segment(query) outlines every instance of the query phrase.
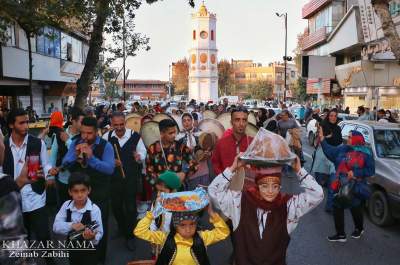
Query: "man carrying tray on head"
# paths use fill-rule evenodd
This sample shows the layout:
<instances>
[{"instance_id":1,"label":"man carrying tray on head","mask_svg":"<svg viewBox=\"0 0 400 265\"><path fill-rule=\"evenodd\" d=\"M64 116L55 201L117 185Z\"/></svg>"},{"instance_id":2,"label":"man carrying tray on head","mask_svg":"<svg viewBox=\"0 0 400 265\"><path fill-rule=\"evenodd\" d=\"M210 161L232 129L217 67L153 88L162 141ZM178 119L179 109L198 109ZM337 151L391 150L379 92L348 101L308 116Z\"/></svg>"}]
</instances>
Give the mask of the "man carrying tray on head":
<instances>
[{"instance_id":1,"label":"man carrying tray on head","mask_svg":"<svg viewBox=\"0 0 400 265\"><path fill-rule=\"evenodd\" d=\"M271 167L251 167L255 175L255 183L239 191L230 189L231 181L237 178L243 178L245 174L237 174L246 164L241 160L238 154L230 167L228 167L218 176L214 180L208 188L209 195L214 203L233 223L233 236L235 261L235 265L286 265L286 252L290 238L289 234L296 228L300 217L312 210L323 200L323 191L314 178L300 165L300 161L297 156L292 166L297 175L304 192L297 195L281 194L281 175L282 167L278 165Z\"/></svg>"}]
</instances>

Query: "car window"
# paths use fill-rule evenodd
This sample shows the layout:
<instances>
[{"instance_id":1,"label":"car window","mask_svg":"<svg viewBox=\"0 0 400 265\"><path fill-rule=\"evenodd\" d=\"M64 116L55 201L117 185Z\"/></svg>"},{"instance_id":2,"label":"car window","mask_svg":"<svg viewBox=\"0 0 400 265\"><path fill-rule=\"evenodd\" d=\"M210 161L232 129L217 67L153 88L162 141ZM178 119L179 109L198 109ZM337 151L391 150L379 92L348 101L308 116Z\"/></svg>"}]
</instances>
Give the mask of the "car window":
<instances>
[{"instance_id":1,"label":"car window","mask_svg":"<svg viewBox=\"0 0 400 265\"><path fill-rule=\"evenodd\" d=\"M342 134L343 138L346 138L347 139L350 132L350 131L355 129L355 125L353 124L344 124L342 128Z\"/></svg>"},{"instance_id":2,"label":"car window","mask_svg":"<svg viewBox=\"0 0 400 265\"><path fill-rule=\"evenodd\" d=\"M370 144L371 143L370 139L371 140L370 136L371 137L369 132L368 129L362 126L358 126L356 129L356 131L360 132L363 136L365 140L365 142Z\"/></svg>"},{"instance_id":3,"label":"car window","mask_svg":"<svg viewBox=\"0 0 400 265\"><path fill-rule=\"evenodd\" d=\"M381 158L385 158L400 159L400 130L387 130L381 129L379 130L374 130L375 145L377 156Z\"/></svg>"}]
</instances>

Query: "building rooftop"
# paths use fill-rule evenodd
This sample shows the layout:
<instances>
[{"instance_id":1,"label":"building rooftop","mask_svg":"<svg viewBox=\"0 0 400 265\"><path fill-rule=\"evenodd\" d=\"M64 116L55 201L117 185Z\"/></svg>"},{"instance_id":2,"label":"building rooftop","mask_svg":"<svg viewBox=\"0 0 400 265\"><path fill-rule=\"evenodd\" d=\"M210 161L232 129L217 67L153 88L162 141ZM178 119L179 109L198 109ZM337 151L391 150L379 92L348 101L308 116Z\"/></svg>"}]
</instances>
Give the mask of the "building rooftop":
<instances>
[{"instance_id":1,"label":"building rooftop","mask_svg":"<svg viewBox=\"0 0 400 265\"><path fill-rule=\"evenodd\" d=\"M128 84L147 84L160 85L164 85L168 84L168 81L154 80L141 80L133 79L135 80L130 79L132 80L126 80L125 83ZM119 80L118 79L117 84L122 84L123 82L123 80Z\"/></svg>"}]
</instances>

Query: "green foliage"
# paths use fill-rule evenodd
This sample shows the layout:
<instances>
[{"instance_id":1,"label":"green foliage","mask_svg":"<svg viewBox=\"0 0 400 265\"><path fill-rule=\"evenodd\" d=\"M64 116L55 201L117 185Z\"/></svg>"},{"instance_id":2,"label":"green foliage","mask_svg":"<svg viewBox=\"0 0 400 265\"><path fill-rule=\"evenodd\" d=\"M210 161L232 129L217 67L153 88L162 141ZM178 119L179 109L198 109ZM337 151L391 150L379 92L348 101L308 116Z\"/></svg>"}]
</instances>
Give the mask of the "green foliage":
<instances>
[{"instance_id":1,"label":"green foliage","mask_svg":"<svg viewBox=\"0 0 400 265\"><path fill-rule=\"evenodd\" d=\"M310 95L307 94L306 89L307 84L306 83L307 79L305 78L299 77L295 86L293 90L294 95L293 95L297 100L299 102L304 102L308 100Z\"/></svg>"},{"instance_id":2,"label":"green foliage","mask_svg":"<svg viewBox=\"0 0 400 265\"><path fill-rule=\"evenodd\" d=\"M233 69L229 61L228 61L224 59L218 63L218 77L219 95L230 95L232 94L233 76L232 78L233 73Z\"/></svg>"},{"instance_id":3,"label":"green foliage","mask_svg":"<svg viewBox=\"0 0 400 265\"><path fill-rule=\"evenodd\" d=\"M189 78L188 80L189 72L189 63L187 58L182 58L184 59L179 60L172 65L173 69L172 70L172 82L174 90L174 94L179 94L177 95L184 94L188 95L188 86Z\"/></svg>"},{"instance_id":4,"label":"green foliage","mask_svg":"<svg viewBox=\"0 0 400 265\"><path fill-rule=\"evenodd\" d=\"M250 97L249 98L255 99L259 99L264 100L271 97L273 92L273 83L267 80L260 80L255 82L254 82L247 85L247 89Z\"/></svg>"}]
</instances>

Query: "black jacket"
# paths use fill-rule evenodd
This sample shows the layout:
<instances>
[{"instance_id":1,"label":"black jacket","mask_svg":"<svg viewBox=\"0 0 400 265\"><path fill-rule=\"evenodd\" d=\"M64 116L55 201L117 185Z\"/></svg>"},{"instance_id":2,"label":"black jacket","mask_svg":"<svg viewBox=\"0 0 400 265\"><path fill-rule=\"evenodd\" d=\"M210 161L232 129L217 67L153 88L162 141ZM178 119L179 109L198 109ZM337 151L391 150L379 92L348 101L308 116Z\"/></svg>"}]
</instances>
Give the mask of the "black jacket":
<instances>
[{"instance_id":1,"label":"black jacket","mask_svg":"<svg viewBox=\"0 0 400 265\"><path fill-rule=\"evenodd\" d=\"M342 135L341 132L341 128L336 124L338 123L333 124L331 123L326 119L321 119L318 114L313 114L313 118L317 120L322 128L323 128L324 136L333 135L330 137L326 137L326 141L331 145L336 146L338 146L343 143Z\"/></svg>"}]
</instances>

